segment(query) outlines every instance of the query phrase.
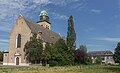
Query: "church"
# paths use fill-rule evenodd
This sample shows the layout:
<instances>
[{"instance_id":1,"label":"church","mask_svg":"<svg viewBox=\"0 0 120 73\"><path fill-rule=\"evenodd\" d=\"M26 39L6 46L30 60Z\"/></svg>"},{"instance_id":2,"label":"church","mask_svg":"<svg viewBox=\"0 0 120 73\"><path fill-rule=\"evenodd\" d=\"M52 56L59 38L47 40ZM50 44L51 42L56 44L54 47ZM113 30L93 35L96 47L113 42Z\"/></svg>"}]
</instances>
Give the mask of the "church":
<instances>
[{"instance_id":1,"label":"church","mask_svg":"<svg viewBox=\"0 0 120 73\"><path fill-rule=\"evenodd\" d=\"M8 51L4 51L3 61L3 65L14 65L25 66L29 66L29 63L27 63L26 56L25 57L24 47L26 43L26 42L30 40L30 37L32 37L34 33L38 33L36 34L41 38L39 39L43 40L43 47L45 47L45 44L48 43L53 44L60 38L62 37L59 34L52 31L51 30L51 25L50 20L48 14L48 12L44 10L42 12L41 10L39 17L39 21L37 22L36 23L29 20L24 17L25 16L19 15L19 17L17 19L15 24L10 34L9 44L9 48Z\"/></svg>"}]
</instances>

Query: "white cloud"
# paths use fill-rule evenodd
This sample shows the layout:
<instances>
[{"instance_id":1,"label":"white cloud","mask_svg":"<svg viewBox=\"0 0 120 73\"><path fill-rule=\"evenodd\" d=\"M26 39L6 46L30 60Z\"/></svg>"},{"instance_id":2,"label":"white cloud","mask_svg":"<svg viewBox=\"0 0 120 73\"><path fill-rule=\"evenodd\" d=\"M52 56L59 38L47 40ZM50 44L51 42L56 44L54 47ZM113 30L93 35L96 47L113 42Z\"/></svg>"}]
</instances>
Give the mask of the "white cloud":
<instances>
[{"instance_id":1,"label":"white cloud","mask_svg":"<svg viewBox=\"0 0 120 73\"><path fill-rule=\"evenodd\" d=\"M84 9L85 9L86 6L88 2L86 1L88 0L78 0L74 1L75 2L71 5L70 3L69 7L72 9L75 9L79 11L80 11Z\"/></svg>"},{"instance_id":2,"label":"white cloud","mask_svg":"<svg viewBox=\"0 0 120 73\"><path fill-rule=\"evenodd\" d=\"M0 25L3 27L0 27L0 31L8 31L12 30L10 29L12 26L14 22L15 24L15 20L20 13L26 16L30 16L28 15L32 14L33 10L35 13L36 9L41 9L41 7L46 6L49 4L63 6L74 2L83 1L81 0L0 0L0 22L1 20ZM56 15L56 20L59 16L60 19L66 19L68 18L64 15L54 14ZM9 26L11 27L8 27Z\"/></svg>"},{"instance_id":3,"label":"white cloud","mask_svg":"<svg viewBox=\"0 0 120 73\"><path fill-rule=\"evenodd\" d=\"M68 20L68 16L60 14L53 12L50 14L54 15L54 19L67 20Z\"/></svg>"},{"instance_id":4,"label":"white cloud","mask_svg":"<svg viewBox=\"0 0 120 73\"><path fill-rule=\"evenodd\" d=\"M33 14L37 13L38 9L40 12L40 10L50 4L52 5L63 6L67 5L71 3L79 1L80 0L0 0L0 34L5 33L3 32L8 32L6 33L10 32L15 22L15 21L19 14L21 14L27 18L29 17L30 18L34 17L30 15L35 15ZM66 20L68 17L66 15L62 15L58 13L54 13L55 19L59 19ZM1 36L0 38L0 43L6 42L7 44L8 40L2 39L1 40ZM2 46L1 44L0 47Z\"/></svg>"},{"instance_id":5,"label":"white cloud","mask_svg":"<svg viewBox=\"0 0 120 73\"><path fill-rule=\"evenodd\" d=\"M42 4L47 4L47 1L49 0L35 0L31 1L25 0L0 0L0 22L1 20L0 24L1 28L0 26L0 31L6 31L4 32L8 31L8 33L11 29L14 22L15 24L15 20L20 13L28 15L25 13L28 13L29 14L31 10L35 9L36 8ZM41 2L38 2L39 1Z\"/></svg>"},{"instance_id":6,"label":"white cloud","mask_svg":"<svg viewBox=\"0 0 120 73\"><path fill-rule=\"evenodd\" d=\"M100 38L102 37L96 37L98 38L93 38L91 39L103 41L114 42L120 42L120 38L114 38L106 37Z\"/></svg>"},{"instance_id":7,"label":"white cloud","mask_svg":"<svg viewBox=\"0 0 120 73\"><path fill-rule=\"evenodd\" d=\"M99 14L103 11L96 9L92 9L91 12L94 13Z\"/></svg>"},{"instance_id":8,"label":"white cloud","mask_svg":"<svg viewBox=\"0 0 120 73\"><path fill-rule=\"evenodd\" d=\"M65 5L75 2L82 1L80 0L49 0L49 3L56 5L64 6Z\"/></svg>"},{"instance_id":9,"label":"white cloud","mask_svg":"<svg viewBox=\"0 0 120 73\"><path fill-rule=\"evenodd\" d=\"M7 25L0 25L1 27L0 26L0 31L4 32L8 32L9 33L12 28L12 27L6 24Z\"/></svg>"},{"instance_id":10,"label":"white cloud","mask_svg":"<svg viewBox=\"0 0 120 73\"><path fill-rule=\"evenodd\" d=\"M34 0L33 2L37 4L42 4L46 5L50 4L63 6L73 2L83 1L85 0Z\"/></svg>"},{"instance_id":11,"label":"white cloud","mask_svg":"<svg viewBox=\"0 0 120 73\"><path fill-rule=\"evenodd\" d=\"M0 50L4 50L8 48L8 46L9 40L7 39L0 38Z\"/></svg>"},{"instance_id":12,"label":"white cloud","mask_svg":"<svg viewBox=\"0 0 120 73\"><path fill-rule=\"evenodd\" d=\"M78 0L73 1L75 0L0 0L0 27L1 25L0 30L0 34L5 33L3 32L8 32L6 33L10 32L15 22L15 21L19 14L21 14L25 16L26 17L32 18L31 17L32 14L33 16L35 12L39 10L40 11L41 9L49 4L63 6L68 4L72 2L76 2ZM61 15L57 13L54 13L55 19L59 19L66 20L67 18L67 16L65 15ZM4 43L6 42L7 44L8 40L2 39L1 38L3 37L0 37L0 43ZM1 44L0 46L2 46Z\"/></svg>"},{"instance_id":13,"label":"white cloud","mask_svg":"<svg viewBox=\"0 0 120 73\"><path fill-rule=\"evenodd\" d=\"M0 43L8 43L10 41L7 39L0 39Z\"/></svg>"},{"instance_id":14,"label":"white cloud","mask_svg":"<svg viewBox=\"0 0 120 73\"><path fill-rule=\"evenodd\" d=\"M34 3L39 4L48 4L49 2L49 0L33 0Z\"/></svg>"},{"instance_id":15,"label":"white cloud","mask_svg":"<svg viewBox=\"0 0 120 73\"><path fill-rule=\"evenodd\" d=\"M7 46L8 44L1 42L0 43L0 49L2 44L2 46Z\"/></svg>"},{"instance_id":16,"label":"white cloud","mask_svg":"<svg viewBox=\"0 0 120 73\"><path fill-rule=\"evenodd\" d=\"M115 45L110 48L109 46L111 45L107 45L106 43L106 45L102 43L103 44L100 43L98 44L88 44L86 45L88 49L88 51L102 51L109 50L113 52L114 51L114 47Z\"/></svg>"},{"instance_id":17,"label":"white cloud","mask_svg":"<svg viewBox=\"0 0 120 73\"><path fill-rule=\"evenodd\" d=\"M0 42L0 49L1 51L4 50L8 49L8 43L6 43Z\"/></svg>"},{"instance_id":18,"label":"white cloud","mask_svg":"<svg viewBox=\"0 0 120 73\"><path fill-rule=\"evenodd\" d=\"M100 47L104 45L100 45L96 44L98 45L94 44L87 44L87 46L92 47Z\"/></svg>"},{"instance_id":19,"label":"white cloud","mask_svg":"<svg viewBox=\"0 0 120 73\"><path fill-rule=\"evenodd\" d=\"M84 30L86 32L90 32L95 30L95 28L91 27L88 28Z\"/></svg>"}]
</instances>

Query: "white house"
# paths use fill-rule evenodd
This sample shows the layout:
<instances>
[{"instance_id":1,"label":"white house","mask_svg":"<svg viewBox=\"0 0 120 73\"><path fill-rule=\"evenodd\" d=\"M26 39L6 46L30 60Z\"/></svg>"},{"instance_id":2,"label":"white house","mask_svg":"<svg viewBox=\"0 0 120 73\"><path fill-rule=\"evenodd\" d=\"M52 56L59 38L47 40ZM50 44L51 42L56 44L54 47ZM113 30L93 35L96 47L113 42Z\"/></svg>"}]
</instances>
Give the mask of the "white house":
<instances>
[{"instance_id":1,"label":"white house","mask_svg":"<svg viewBox=\"0 0 120 73\"><path fill-rule=\"evenodd\" d=\"M113 53L110 51L90 51L92 52L88 52L88 53L90 56L92 60L92 63L96 63L96 60L99 56L102 60L102 62L100 63L105 64L114 64L115 63L113 57Z\"/></svg>"}]
</instances>

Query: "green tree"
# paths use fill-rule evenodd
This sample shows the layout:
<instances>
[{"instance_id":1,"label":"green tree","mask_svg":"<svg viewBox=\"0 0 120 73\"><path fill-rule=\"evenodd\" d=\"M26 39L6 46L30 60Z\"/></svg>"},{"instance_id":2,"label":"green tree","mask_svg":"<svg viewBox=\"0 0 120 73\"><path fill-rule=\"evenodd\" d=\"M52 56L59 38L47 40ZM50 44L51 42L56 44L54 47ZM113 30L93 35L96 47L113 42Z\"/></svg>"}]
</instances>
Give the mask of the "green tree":
<instances>
[{"instance_id":1,"label":"green tree","mask_svg":"<svg viewBox=\"0 0 120 73\"><path fill-rule=\"evenodd\" d=\"M3 61L3 53L4 52L0 51L0 61Z\"/></svg>"},{"instance_id":2,"label":"green tree","mask_svg":"<svg viewBox=\"0 0 120 73\"><path fill-rule=\"evenodd\" d=\"M48 43L46 43L43 55L42 59L43 57L45 60L49 60L51 57L52 49L52 45Z\"/></svg>"},{"instance_id":3,"label":"green tree","mask_svg":"<svg viewBox=\"0 0 120 73\"><path fill-rule=\"evenodd\" d=\"M101 64L102 61L101 57L98 56L96 59L96 64Z\"/></svg>"},{"instance_id":4,"label":"green tree","mask_svg":"<svg viewBox=\"0 0 120 73\"><path fill-rule=\"evenodd\" d=\"M69 49L71 49L75 47L76 35L74 28L74 26L73 17L71 15L68 20L68 26L67 39L67 45Z\"/></svg>"},{"instance_id":5,"label":"green tree","mask_svg":"<svg viewBox=\"0 0 120 73\"><path fill-rule=\"evenodd\" d=\"M42 55L43 49L42 40L38 39L37 38L37 34L33 34L33 37L30 38L30 42L29 40L25 45L24 50L26 54L27 60L32 63L40 63L41 59L42 59Z\"/></svg>"},{"instance_id":6,"label":"green tree","mask_svg":"<svg viewBox=\"0 0 120 73\"><path fill-rule=\"evenodd\" d=\"M92 64L92 60L91 57L87 55L86 65L87 64Z\"/></svg>"},{"instance_id":7,"label":"green tree","mask_svg":"<svg viewBox=\"0 0 120 73\"><path fill-rule=\"evenodd\" d=\"M87 49L85 45L80 45L80 46L75 52L75 61L82 64L86 64L87 62Z\"/></svg>"},{"instance_id":8,"label":"green tree","mask_svg":"<svg viewBox=\"0 0 120 73\"><path fill-rule=\"evenodd\" d=\"M46 65L47 63L51 58L52 49L52 45L48 43L46 43L45 48L42 53L42 59L43 65Z\"/></svg>"},{"instance_id":9,"label":"green tree","mask_svg":"<svg viewBox=\"0 0 120 73\"><path fill-rule=\"evenodd\" d=\"M68 48L67 50L67 45L66 45L64 40L63 39L59 39L54 45L53 44L51 49L47 49L50 51L48 51L50 55L49 64L53 66L54 65L61 65L59 66L63 65L67 65L69 60L69 57L67 53Z\"/></svg>"},{"instance_id":10,"label":"green tree","mask_svg":"<svg viewBox=\"0 0 120 73\"><path fill-rule=\"evenodd\" d=\"M68 53L69 51L68 55L70 60L68 61L72 63L70 64L74 64L74 58L75 60L74 55L74 54L76 46L75 44L76 38L76 34L74 29L74 25L73 18L71 15L68 20L68 26L67 37L67 41Z\"/></svg>"},{"instance_id":11,"label":"green tree","mask_svg":"<svg viewBox=\"0 0 120 73\"><path fill-rule=\"evenodd\" d=\"M67 52L68 49L66 43L65 45L65 41L62 39L60 39L55 43L54 48L58 49L57 50L57 55L56 59L57 59L59 65L63 65L67 64L68 59L69 60Z\"/></svg>"},{"instance_id":12,"label":"green tree","mask_svg":"<svg viewBox=\"0 0 120 73\"><path fill-rule=\"evenodd\" d=\"M115 49L113 57L115 62L115 63L119 63L120 65L120 42L118 42L117 47Z\"/></svg>"}]
</instances>

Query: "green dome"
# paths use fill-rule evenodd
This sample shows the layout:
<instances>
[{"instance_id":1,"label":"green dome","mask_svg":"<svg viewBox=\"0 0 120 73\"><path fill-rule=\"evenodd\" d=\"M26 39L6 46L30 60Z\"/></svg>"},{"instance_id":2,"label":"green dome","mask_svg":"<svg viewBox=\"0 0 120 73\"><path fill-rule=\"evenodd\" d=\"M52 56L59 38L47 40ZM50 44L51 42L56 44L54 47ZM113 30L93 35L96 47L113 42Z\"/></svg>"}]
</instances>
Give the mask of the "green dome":
<instances>
[{"instance_id":1,"label":"green dome","mask_svg":"<svg viewBox=\"0 0 120 73\"><path fill-rule=\"evenodd\" d=\"M39 16L48 16L48 12L44 10L42 11L41 12Z\"/></svg>"}]
</instances>

